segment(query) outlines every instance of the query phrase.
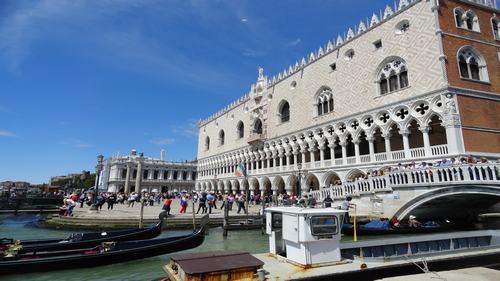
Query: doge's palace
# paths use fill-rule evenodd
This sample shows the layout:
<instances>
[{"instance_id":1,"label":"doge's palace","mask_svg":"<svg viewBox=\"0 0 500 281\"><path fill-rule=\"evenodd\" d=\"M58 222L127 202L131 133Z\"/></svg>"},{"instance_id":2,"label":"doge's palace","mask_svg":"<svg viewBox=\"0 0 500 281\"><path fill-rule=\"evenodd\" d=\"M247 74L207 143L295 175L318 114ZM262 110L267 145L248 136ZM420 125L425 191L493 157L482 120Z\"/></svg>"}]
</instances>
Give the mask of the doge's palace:
<instances>
[{"instance_id":1,"label":"doge's palace","mask_svg":"<svg viewBox=\"0 0 500 281\"><path fill-rule=\"evenodd\" d=\"M500 66L498 20L496 15L500 14L496 4L490 1L432 0L400 0L398 4L359 22L355 27L348 28L345 36L339 36L292 64L276 75L268 76L260 66L256 81L250 88L250 92L199 123L197 190L212 190L234 192L248 189L253 193L282 193L297 194L299 181L303 192L319 191L324 188L350 182L366 176L367 171L413 162L432 162L442 159L470 155L492 158L500 157L500 126L496 112L500 112ZM233 174L238 164L245 165L248 177L237 177Z\"/></svg>"}]
</instances>

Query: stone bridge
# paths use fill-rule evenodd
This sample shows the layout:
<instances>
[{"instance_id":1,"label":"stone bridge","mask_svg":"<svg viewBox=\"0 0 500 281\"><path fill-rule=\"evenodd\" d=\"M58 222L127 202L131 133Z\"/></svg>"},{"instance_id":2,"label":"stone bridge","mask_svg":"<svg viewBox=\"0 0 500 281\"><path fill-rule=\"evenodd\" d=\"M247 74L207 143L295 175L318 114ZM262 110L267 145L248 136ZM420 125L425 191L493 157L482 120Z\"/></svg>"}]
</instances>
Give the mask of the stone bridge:
<instances>
[{"instance_id":1,"label":"stone bridge","mask_svg":"<svg viewBox=\"0 0 500 281\"><path fill-rule=\"evenodd\" d=\"M349 182L309 192L317 201L321 201L328 195L339 204L347 195L353 198L352 203L357 204L357 213L377 217L385 217L390 218L395 216L401 219L413 214L421 218L453 218L466 219L484 212L498 212L500 208L500 164L479 164L444 167L434 167L420 170L418 169L394 171L383 176L370 177L366 179Z\"/></svg>"}]
</instances>

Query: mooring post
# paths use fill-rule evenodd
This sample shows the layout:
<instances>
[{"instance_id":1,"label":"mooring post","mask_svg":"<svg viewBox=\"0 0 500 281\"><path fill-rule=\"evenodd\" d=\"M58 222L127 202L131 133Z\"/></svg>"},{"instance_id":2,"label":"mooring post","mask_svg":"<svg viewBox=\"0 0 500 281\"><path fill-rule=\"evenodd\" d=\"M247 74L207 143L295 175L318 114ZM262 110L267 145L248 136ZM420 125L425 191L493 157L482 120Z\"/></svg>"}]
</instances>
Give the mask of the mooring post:
<instances>
[{"instance_id":1,"label":"mooring post","mask_svg":"<svg viewBox=\"0 0 500 281\"><path fill-rule=\"evenodd\" d=\"M193 196L192 198L192 215L193 231L197 230L196 229L195 214L195 202Z\"/></svg>"},{"instance_id":2,"label":"mooring post","mask_svg":"<svg viewBox=\"0 0 500 281\"><path fill-rule=\"evenodd\" d=\"M140 211L139 228L142 228L143 226L143 220L144 206L144 202L146 201L142 200L145 198L141 198L140 202L141 206Z\"/></svg>"},{"instance_id":3,"label":"mooring post","mask_svg":"<svg viewBox=\"0 0 500 281\"><path fill-rule=\"evenodd\" d=\"M228 220L229 210L228 206L227 197L224 201L223 206L224 204L224 211L223 209L224 214L223 225L223 237L227 237L228 233Z\"/></svg>"},{"instance_id":4,"label":"mooring post","mask_svg":"<svg viewBox=\"0 0 500 281\"><path fill-rule=\"evenodd\" d=\"M266 219L265 212L265 206L264 199L262 199L261 202L262 206L261 211L262 212L261 217L262 222L261 225L261 233L262 235L266 234L265 217Z\"/></svg>"}]
</instances>

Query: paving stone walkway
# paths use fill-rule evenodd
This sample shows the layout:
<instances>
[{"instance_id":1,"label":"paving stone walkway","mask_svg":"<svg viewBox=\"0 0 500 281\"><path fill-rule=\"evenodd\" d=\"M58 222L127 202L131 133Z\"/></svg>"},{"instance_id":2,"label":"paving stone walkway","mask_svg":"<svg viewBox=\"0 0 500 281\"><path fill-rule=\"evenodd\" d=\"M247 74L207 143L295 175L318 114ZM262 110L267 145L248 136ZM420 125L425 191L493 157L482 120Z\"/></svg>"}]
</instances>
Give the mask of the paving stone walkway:
<instances>
[{"instance_id":1,"label":"paving stone walkway","mask_svg":"<svg viewBox=\"0 0 500 281\"><path fill-rule=\"evenodd\" d=\"M91 211L89 206L85 205L82 209L79 204L73 209L73 215L75 218L98 219L138 219L140 216L140 203L135 202L134 206L128 207L128 204L114 204L113 209L108 211L106 202L100 211ZM192 218L193 209L192 208L193 204L190 200L187 208L187 212L184 214L180 214L180 199L174 199L171 206L171 213L172 217L179 218L183 217ZM153 206L144 206L144 212L143 219L155 219L162 210L163 200L159 205L155 203ZM220 208L223 202L218 200L217 205L218 209L212 208L212 217L223 217L223 213ZM261 205L250 205L249 212L250 215L257 215L262 207ZM229 213L230 216L237 215L244 215L243 211L239 214L237 214L237 205L233 203L233 209ZM198 204L195 203L195 212L198 208ZM201 210L200 213L195 216L202 217Z\"/></svg>"}]
</instances>

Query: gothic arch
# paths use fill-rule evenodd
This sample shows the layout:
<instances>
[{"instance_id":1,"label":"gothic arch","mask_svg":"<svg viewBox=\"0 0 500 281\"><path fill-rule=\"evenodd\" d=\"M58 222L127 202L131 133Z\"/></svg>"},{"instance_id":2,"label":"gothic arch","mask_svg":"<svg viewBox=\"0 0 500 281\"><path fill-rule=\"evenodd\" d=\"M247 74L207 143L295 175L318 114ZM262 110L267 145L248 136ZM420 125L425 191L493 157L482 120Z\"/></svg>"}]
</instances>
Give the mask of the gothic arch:
<instances>
[{"instance_id":1,"label":"gothic arch","mask_svg":"<svg viewBox=\"0 0 500 281\"><path fill-rule=\"evenodd\" d=\"M304 186L302 189L302 190L306 189L310 191L320 190L320 183L317 176L313 173L308 173L304 181Z\"/></svg>"},{"instance_id":2,"label":"gothic arch","mask_svg":"<svg viewBox=\"0 0 500 281\"><path fill-rule=\"evenodd\" d=\"M208 136L206 136L205 141L205 150L209 150L210 148L210 137Z\"/></svg>"},{"instance_id":3,"label":"gothic arch","mask_svg":"<svg viewBox=\"0 0 500 281\"><path fill-rule=\"evenodd\" d=\"M244 123L240 120L237 124L237 134L238 138L243 138L244 136Z\"/></svg>"},{"instance_id":4,"label":"gothic arch","mask_svg":"<svg viewBox=\"0 0 500 281\"><path fill-rule=\"evenodd\" d=\"M290 119L290 105L288 101L286 100L281 100L279 104L277 109L280 123L284 123L289 121Z\"/></svg>"},{"instance_id":5,"label":"gothic arch","mask_svg":"<svg viewBox=\"0 0 500 281\"><path fill-rule=\"evenodd\" d=\"M321 181L321 185L324 187L328 187L331 185L335 185L339 183L340 182L341 184L341 179L339 175L335 172L334 171L330 171L326 173L325 173L322 178Z\"/></svg>"},{"instance_id":6,"label":"gothic arch","mask_svg":"<svg viewBox=\"0 0 500 281\"><path fill-rule=\"evenodd\" d=\"M461 78L476 80L487 82L489 82L489 78L487 69L487 65L486 61L481 53L477 50L471 46L463 46L458 50L457 55L457 61L458 69Z\"/></svg>"},{"instance_id":7,"label":"gothic arch","mask_svg":"<svg viewBox=\"0 0 500 281\"><path fill-rule=\"evenodd\" d=\"M364 172L359 169L352 169L346 174L345 179L345 180L349 182L350 181L356 181L354 180L360 177L364 177L363 178L367 175Z\"/></svg>"},{"instance_id":8,"label":"gothic arch","mask_svg":"<svg viewBox=\"0 0 500 281\"><path fill-rule=\"evenodd\" d=\"M377 85L379 94L382 95L386 94L403 89L409 86L408 66L405 60L400 57L396 56L391 56L384 59L379 65L376 70L375 75L375 81L377 81Z\"/></svg>"},{"instance_id":9,"label":"gothic arch","mask_svg":"<svg viewBox=\"0 0 500 281\"><path fill-rule=\"evenodd\" d=\"M282 194L285 193L285 182L281 176L275 176L273 180L273 187L277 187L278 194Z\"/></svg>"},{"instance_id":10,"label":"gothic arch","mask_svg":"<svg viewBox=\"0 0 500 281\"><path fill-rule=\"evenodd\" d=\"M272 185L270 179L266 176L261 179L261 183L262 189L265 193L265 195L269 195L272 194Z\"/></svg>"}]
</instances>

